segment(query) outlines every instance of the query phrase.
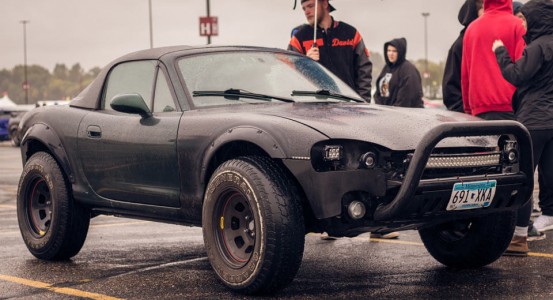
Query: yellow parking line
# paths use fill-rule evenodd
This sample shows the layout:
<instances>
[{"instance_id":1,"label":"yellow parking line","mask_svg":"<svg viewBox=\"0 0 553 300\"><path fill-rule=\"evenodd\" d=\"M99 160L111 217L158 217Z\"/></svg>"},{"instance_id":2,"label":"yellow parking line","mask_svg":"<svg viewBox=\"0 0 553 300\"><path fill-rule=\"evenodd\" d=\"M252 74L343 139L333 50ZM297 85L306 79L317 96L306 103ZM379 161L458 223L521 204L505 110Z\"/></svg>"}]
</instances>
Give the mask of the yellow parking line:
<instances>
[{"instance_id":1,"label":"yellow parking line","mask_svg":"<svg viewBox=\"0 0 553 300\"><path fill-rule=\"evenodd\" d=\"M553 258L553 254L545 253L533 252L529 252L528 254L529 256L538 257Z\"/></svg>"},{"instance_id":2,"label":"yellow parking line","mask_svg":"<svg viewBox=\"0 0 553 300\"><path fill-rule=\"evenodd\" d=\"M422 243L412 242L397 240L391 240L375 238L370 238L370 241L373 242L390 243L394 244L415 245L420 246L424 246L424 244ZM527 256L538 257L553 258L553 254L547 253L533 252L529 252ZM369 239L358 238L356 239L363 240L367 240Z\"/></svg>"},{"instance_id":3,"label":"yellow parking line","mask_svg":"<svg viewBox=\"0 0 553 300\"><path fill-rule=\"evenodd\" d=\"M355 239L365 240L369 240L372 242L387 243L396 244L413 245L420 246L424 246L422 243L418 242L412 242L394 239L390 239L372 238L368 239L366 237L365 239L361 238L357 238Z\"/></svg>"},{"instance_id":4,"label":"yellow parking line","mask_svg":"<svg viewBox=\"0 0 553 300\"><path fill-rule=\"evenodd\" d=\"M119 226L134 225L139 224L150 223L150 221L135 221L131 222L125 222L117 223L99 224L92 224L91 227L108 227Z\"/></svg>"},{"instance_id":5,"label":"yellow parking line","mask_svg":"<svg viewBox=\"0 0 553 300\"><path fill-rule=\"evenodd\" d=\"M54 287L50 284L44 283L45 282L34 281L16 277L0 274L0 280L11 282L28 286L32 287L47 290L56 293L79 297L102 300L116 300L121 298L117 298L99 294L82 291L70 288L62 288Z\"/></svg>"}]
</instances>

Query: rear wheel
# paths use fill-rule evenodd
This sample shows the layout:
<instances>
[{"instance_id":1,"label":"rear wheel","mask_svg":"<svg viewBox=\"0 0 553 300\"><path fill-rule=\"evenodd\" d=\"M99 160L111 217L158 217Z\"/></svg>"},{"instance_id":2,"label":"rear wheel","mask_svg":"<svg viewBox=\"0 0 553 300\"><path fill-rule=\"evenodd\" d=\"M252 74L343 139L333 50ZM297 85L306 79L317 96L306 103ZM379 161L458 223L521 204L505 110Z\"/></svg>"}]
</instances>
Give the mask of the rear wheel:
<instances>
[{"instance_id":1,"label":"rear wheel","mask_svg":"<svg viewBox=\"0 0 553 300\"><path fill-rule=\"evenodd\" d=\"M284 287L292 281L300 266L303 254L305 235L303 216L299 198L294 186L277 165L271 159L260 157L242 157L224 163L215 171L208 185L204 201L202 220L204 240L211 265L221 281L234 290L248 294L273 292Z\"/></svg>"},{"instance_id":2,"label":"rear wheel","mask_svg":"<svg viewBox=\"0 0 553 300\"><path fill-rule=\"evenodd\" d=\"M443 264L451 267L462 268L475 268L487 265L495 261L501 256L508 246L514 233L516 212L502 212L468 220L453 221L437 225L419 230L420 236L425 246L431 255L437 260Z\"/></svg>"},{"instance_id":3,"label":"rear wheel","mask_svg":"<svg viewBox=\"0 0 553 300\"><path fill-rule=\"evenodd\" d=\"M20 146L20 142L19 138L17 134L18 132L17 127L13 127L11 128L10 129L10 133L9 135L13 145L17 146L16 147Z\"/></svg>"},{"instance_id":4,"label":"rear wheel","mask_svg":"<svg viewBox=\"0 0 553 300\"><path fill-rule=\"evenodd\" d=\"M60 168L52 156L43 152L38 152L31 157L25 165L19 183L17 202L17 211L19 227L24 241L30 252L37 258L48 260L59 260L71 258L79 252L85 241L89 225L90 215L88 211L73 201L67 187L67 184Z\"/></svg>"}]
</instances>

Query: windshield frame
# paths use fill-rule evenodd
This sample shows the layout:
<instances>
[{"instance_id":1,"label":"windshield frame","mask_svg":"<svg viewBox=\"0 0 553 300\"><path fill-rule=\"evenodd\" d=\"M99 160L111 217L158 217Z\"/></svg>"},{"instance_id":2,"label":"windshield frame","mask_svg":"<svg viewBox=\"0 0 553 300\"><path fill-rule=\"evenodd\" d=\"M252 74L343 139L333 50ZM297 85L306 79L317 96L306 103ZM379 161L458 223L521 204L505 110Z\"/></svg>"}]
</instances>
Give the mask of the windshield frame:
<instances>
[{"instance_id":1,"label":"windshield frame","mask_svg":"<svg viewBox=\"0 0 553 300\"><path fill-rule=\"evenodd\" d=\"M358 102L364 102L361 96L356 93L354 89L341 80L334 74L320 64L303 55L294 52L286 51L274 51L278 49L259 50L261 49L235 49L231 50L220 50L197 53L180 56L174 58L174 67L187 97L188 106L192 109L201 109L213 107L230 106L245 104L287 104L278 100L271 101L261 100L253 102L229 101L225 103L210 105L197 105L194 100L194 92L187 83L188 81L185 74L182 70L181 61L188 61L199 57L221 55L231 55L238 54L243 57L248 57L247 53L263 55L268 55L268 57L283 56L287 56L296 60L317 64L317 67L323 70L328 77L338 84L340 88L346 92L345 96L361 100ZM242 89L253 93L292 99L296 102L303 103L339 103L344 101L331 98L322 98L319 96L292 96L292 88L286 95L265 93L258 90L250 90L246 88L237 86L230 86L220 90L233 89ZM324 86L313 84L312 89L320 90ZM334 89L332 93L343 94L343 92L336 92ZM303 89L309 89L308 85L303 87Z\"/></svg>"}]
</instances>

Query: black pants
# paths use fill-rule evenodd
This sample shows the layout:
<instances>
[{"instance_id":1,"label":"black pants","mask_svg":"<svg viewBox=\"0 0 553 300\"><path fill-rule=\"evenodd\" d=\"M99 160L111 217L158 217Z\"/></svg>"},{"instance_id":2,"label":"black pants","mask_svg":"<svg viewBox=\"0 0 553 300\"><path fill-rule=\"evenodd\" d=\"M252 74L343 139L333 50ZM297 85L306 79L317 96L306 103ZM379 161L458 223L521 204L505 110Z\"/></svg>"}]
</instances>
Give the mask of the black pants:
<instances>
[{"instance_id":1,"label":"black pants","mask_svg":"<svg viewBox=\"0 0 553 300\"><path fill-rule=\"evenodd\" d=\"M543 212L545 210L544 214L549 216L553 216L553 187L550 183L549 186L545 181L542 168L539 164L538 167L538 171L539 193L539 205Z\"/></svg>"},{"instance_id":2,"label":"black pants","mask_svg":"<svg viewBox=\"0 0 553 300\"><path fill-rule=\"evenodd\" d=\"M513 112L501 112L492 111L488 112L482 113L476 116L486 120L516 120L515 116Z\"/></svg>"},{"instance_id":3,"label":"black pants","mask_svg":"<svg viewBox=\"0 0 553 300\"><path fill-rule=\"evenodd\" d=\"M534 172L538 164L540 167L543 184L539 186L545 186L543 198L540 197L540 206L544 215L553 216L553 195L550 191L553 186L553 129L549 129L547 130L529 130L531 137L533 146L534 168ZM517 225L523 227L528 226L533 205L531 200L525 205L518 210Z\"/></svg>"}]
</instances>

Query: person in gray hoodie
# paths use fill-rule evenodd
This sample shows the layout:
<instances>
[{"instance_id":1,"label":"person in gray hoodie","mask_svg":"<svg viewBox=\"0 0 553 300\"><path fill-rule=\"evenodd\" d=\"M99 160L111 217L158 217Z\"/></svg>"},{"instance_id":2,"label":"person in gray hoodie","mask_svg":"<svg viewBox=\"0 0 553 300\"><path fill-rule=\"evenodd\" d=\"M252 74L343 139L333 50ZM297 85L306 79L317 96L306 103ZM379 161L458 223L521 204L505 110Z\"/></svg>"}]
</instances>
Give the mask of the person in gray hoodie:
<instances>
[{"instance_id":1,"label":"person in gray hoodie","mask_svg":"<svg viewBox=\"0 0 553 300\"><path fill-rule=\"evenodd\" d=\"M386 63L376 82L377 89L374 96L376 104L395 106L423 108L423 100L422 83L420 73L412 63L406 60L407 42L405 38L398 38L390 41L384 44L384 55Z\"/></svg>"}]
</instances>

